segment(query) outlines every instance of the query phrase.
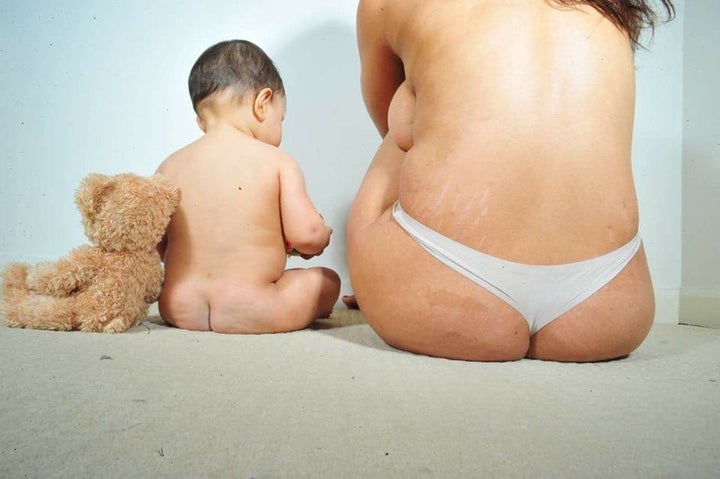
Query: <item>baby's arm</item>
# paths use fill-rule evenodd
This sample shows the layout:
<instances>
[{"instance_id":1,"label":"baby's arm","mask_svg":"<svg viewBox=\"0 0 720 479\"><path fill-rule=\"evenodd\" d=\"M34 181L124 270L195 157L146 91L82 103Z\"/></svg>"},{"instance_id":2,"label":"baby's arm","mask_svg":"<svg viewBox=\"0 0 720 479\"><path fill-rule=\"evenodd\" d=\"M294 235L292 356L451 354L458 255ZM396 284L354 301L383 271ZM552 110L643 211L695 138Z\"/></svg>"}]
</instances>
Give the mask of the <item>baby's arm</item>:
<instances>
[{"instance_id":1,"label":"baby's arm","mask_svg":"<svg viewBox=\"0 0 720 479\"><path fill-rule=\"evenodd\" d=\"M282 226L286 241L292 245L294 249L303 255L320 255L329 243L332 229L327 226L310 199L306 190L304 176L298 164L290 157L283 153L280 165L279 177L280 181L280 205Z\"/></svg>"}]
</instances>

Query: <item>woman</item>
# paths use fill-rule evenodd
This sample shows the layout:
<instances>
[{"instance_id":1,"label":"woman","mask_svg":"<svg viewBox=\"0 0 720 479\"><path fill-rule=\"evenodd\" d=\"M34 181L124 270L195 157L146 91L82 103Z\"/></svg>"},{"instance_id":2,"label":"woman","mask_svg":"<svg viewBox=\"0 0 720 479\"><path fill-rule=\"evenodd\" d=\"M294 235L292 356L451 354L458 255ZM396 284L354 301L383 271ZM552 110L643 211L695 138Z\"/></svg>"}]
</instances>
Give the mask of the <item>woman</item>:
<instances>
[{"instance_id":1,"label":"woman","mask_svg":"<svg viewBox=\"0 0 720 479\"><path fill-rule=\"evenodd\" d=\"M362 89L368 111L384 139L364 179L351 210L347 231L350 274L357 300L370 325L386 342L400 349L430 355L469 360L512 360L526 357L563 361L599 361L625 356L638 347L648 333L654 317L654 295L645 255L638 233L638 209L630 158L634 105L634 52L642 26L652 26L655 15L644 0L538 0L516 1L444 0L361 0L358 11L358 39L362 70ZM661 1L670 19L675 14L671 2Z\"/></svg>"}]
</instances>

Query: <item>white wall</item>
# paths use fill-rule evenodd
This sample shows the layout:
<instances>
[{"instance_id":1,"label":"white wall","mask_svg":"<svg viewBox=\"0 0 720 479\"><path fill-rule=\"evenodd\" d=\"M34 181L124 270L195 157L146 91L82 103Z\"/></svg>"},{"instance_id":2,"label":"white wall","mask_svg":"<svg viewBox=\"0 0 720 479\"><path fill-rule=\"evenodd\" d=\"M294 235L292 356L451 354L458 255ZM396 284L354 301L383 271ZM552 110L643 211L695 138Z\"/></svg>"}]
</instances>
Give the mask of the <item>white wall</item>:
<instances>
[{"instance_id":1,"label":"white wall","mask_svg":"<svg viewBox=\"0 0 720 479\"><path fill-rule=\"evenodd\" d=\"M379 141L364 109L359 91L359 69L355 41L355 1L297 0L236 1L126 0L119 2L32 0L0 0L0 154L2 173L0 180L0 262L57 258L85 240L72 197L79 182L88 172L150 174L165 156L199 135L186 89L187 74L194 60L207 46L227 38L246 38L259 44L274 58L287 86L288 108L283 147L302 164L313 200L335 230L334 241L326 254L312 262L337 269L345 281L342 292L349 292L344 245L344 222L351 200ZM634 169L641 209L641 227L658 296L658 321L676 322L681 278L682 58L683 19L658 29L649 51L637 53L637 108ZM684 0L677 2L682 17ZM294 259L292 265L306 264Z\"/></svg>"},{"instance_id":2,"label":"white wall","mask_svg":"<svg viewBox=\"0 0 720 479\"><path fill-rule=\"evenodd\" d=\"M683 171L683 244L681 318L683 322L720 327L720 238L720 159L720 54L716 51L720 43L720 2L713 0L695 0L687 4L685 17L684 100Z\"/></svg>"},{"instance_id":3,"label":"white wall","mask_svg":"<svg viewBox=\"0 0 720 479\"><path fill-rule=\"evenodd\" d=\"M648 50L638 50L636 57L636 114L633 147L633 169L640 206L640 226L656 293L656 322L678 323L679 300L681 284L682 216L681 188L682 154L683 34L684 0L674 0L678 16L673 22L657 27L654 36L645 35L643 42Z\"/></svg>"}]
</instances>

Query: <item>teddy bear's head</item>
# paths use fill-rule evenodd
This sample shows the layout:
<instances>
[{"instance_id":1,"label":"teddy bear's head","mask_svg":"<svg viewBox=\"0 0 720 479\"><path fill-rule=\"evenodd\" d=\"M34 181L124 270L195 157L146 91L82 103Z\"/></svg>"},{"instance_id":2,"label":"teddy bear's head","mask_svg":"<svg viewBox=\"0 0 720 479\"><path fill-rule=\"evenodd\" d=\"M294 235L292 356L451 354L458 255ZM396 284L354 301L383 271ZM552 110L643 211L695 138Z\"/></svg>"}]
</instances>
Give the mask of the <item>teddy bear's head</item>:
<instances>
[{"instance_id":1,"label":"teddy bear's head","mask_svg":"<svg viewBox=\"0 0 720 479\"><path fill-rule=\"evenodd\" d=\"M132 251L154 248L161 240L172 215L180 200L180 192L163 177L159 175L143 177L132 174L122 174L111 176L92 174L84 179L76 193L75 202L82 215L82 220L87 237L101 249L109 251Z\"/></svg>"}]
</instances>

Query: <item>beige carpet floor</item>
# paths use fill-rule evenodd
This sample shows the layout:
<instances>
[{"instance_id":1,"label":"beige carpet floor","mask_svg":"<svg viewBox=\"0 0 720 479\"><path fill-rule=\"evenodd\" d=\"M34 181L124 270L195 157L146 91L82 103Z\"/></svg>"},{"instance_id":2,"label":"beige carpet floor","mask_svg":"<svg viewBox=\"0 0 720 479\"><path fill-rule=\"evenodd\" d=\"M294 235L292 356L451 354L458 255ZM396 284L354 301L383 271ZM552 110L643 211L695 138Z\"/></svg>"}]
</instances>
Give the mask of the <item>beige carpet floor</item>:
<instances>
[{"instance_id":1,"label":"beige carpet floor","mask_svg":"<svg viewBox=\"0 0 720 479\"><path fill-rule=\"evenodd\" d=\"M594 364L563 364L526 360L509 363L471 363L418 356L389 348L373 333L358 312L337 309L333 317L301 332L260 336L234 336L183 331L166 327L155 317L121 335L66 333L0 328L0 478L124 478L203 477L256 478L720 478L720 330L657 324L639 350L626 360Z\"/></svg>"}]
</instances>

